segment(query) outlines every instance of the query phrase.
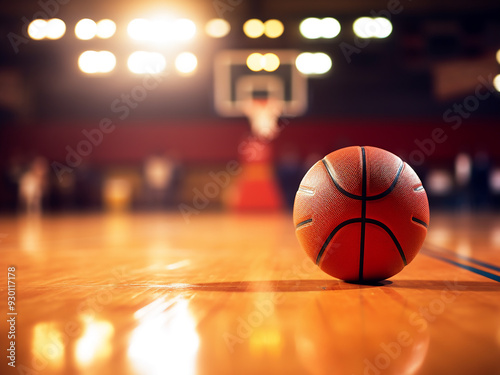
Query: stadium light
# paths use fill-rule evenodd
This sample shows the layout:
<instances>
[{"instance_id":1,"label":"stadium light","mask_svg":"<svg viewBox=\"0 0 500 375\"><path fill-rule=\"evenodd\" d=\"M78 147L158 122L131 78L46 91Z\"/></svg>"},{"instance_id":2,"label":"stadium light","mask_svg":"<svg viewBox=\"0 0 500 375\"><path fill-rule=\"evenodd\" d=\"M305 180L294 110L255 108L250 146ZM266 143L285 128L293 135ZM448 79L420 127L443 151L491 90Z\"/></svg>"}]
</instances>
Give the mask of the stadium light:
<instances>
[{"instance_id":1,"label":"stadium light","mask_svg":"<svg viewBox=\"0 0 500 375\"><path fill-rule=\"evenodd\" d=\"M261 61L262 66L265 71L270 72L277 70L280 65L280 61L279 57L275 54L271 53L266 53L263 57L263 61Z\"/></svg>"},{"instance_id":2,"label":"stadium light","mask_svg":"<svg viewBox=\"0 0 500 375\"><path fill-rule=\"evenodd\" d=\"M80 56L78 62L79 67L81 71L88 74L109 73L115 68L116 64L116 59L113 53L106 51L84 51Z\"/></svg>"},{"instance_id":3,"label":"stadium light","mask_svg":"<svg viewBox=\"0 0 500 375\"><path fill-rule=\"evenodd\" d=\"M247 67L251 70L256 72L262 70L261 60L263 56L259 53L253 53L248 56L246 61Z\"/></svg>"},{"instance_id":4,"label":"stadium light","mask_svg":"<svg viewBox=\"0 0 500 375\"><path fill-rule=\"evenodd\" d=\"M321 25L322 37L327 39L331 39L336 37L340 32L341 30L341 26L338 20L334 18L330 17L328 17L321 20Z\"/></svg>"},{"instance_id":5,"label":"stadium light","mask_svg":"<svg viewBox=\"0 0 500 375\"><path fill-rule=\"evenodd\" d=\"M223 19L217 18L219 19L213 19L207 22L207 23L205 27L205 32L210 36L214 38L221 38L229 34L231 28L229 22Z\"/></svg>"},{"instance_id":6,"label":"stadium light","mask_svg":"<svg viewBox=\"0 0 500 375\"><path fill-rule=\"evenodd\" d=\"M78 39L83 40L89 40L95 37L97 32L97 24L92 20L87 18L81 20L76 24L75 29L75 34Z\"/></svg>"},{"instance_id":7,"label":"stadium light","mask_svg":"<svg viewBox=\"0 0 500 375\"><path fill-rule=\"evenodd\" d=\"M157 74L163 71L166 67L166 61L163 55L157 52L136 51L129 56L127 65L129 69L132 73L139 74Z\"/></svg>"},{"instance_id":8,"label":"stadium light","mask_svg":"<svg viewBox=\"0 0 500 375\"><path fill-rule=\"evenodd\" d=\"M500 91L500 74L498 75L496 75L493 80L493 84L495 88L499 93Z\"/></svg>"},{"instance_id":9,"label":"stadium light","mask_svg":"<svg viewBox=\"0 0 500 375\"><path fill-rule=\"evenodd\" d=\"M331 69L332 65L332 61L330 57L326 54L321 52L313 53L306 52L299 55L296 60L296 66L299 71L303 74L310 75L319 75L327 73Z\"/></svg>"},{"instance_id":10,"label":"stadium light","mask_svg":"<svg viewBox=\"0 0 500 375\"><path fill-rule=\"evenodd\" d=\"M308 39L317 39L321 38L330 39L334 38L340 33L341 29L340 23L334 18L330 17L325 18L321 19L313 17L311 17L303 20L298 28L303 36Z\"/></svg>"},{"instance_id":11,"label":"stadium light","mask_svg":"<svg viewBox=\"0 0 500 375\"><path fill-rule=\"evenodd\" d=\"M310 17L311 18L304 19L301 23L299 27L299 29L301 33L305 38L310 39L317 39L321 37L321 23L319 19L318 18Z\"/></svg>"},{"instance_id":12,"label":"stadium light","mask_svg":"<svg viewBox=\"0 0 500 375\"><path fill-rule=\"evenodd\" d=\"M46 38L53 40L59 39L65 34L66 30L66 26L64 22L59 19L56 18L48 20L38 19L34 20L29 24L28 29L28 34L32 40L41 40Z\"/></svg>"},{"instance_id":13,"label":"stadium light","mask_svg":"<svg viewBox=\"0 0 500 375\"><path fill-rule=\"evenodd\" d=\"M60 19L54 18L55 19L50 19L47 23L47 30L46 37L49 39L54 40L59 39L64 35L66 30L66 26L64 22Z\"/></svg>"},{"instance_id":14,"label":"stadium light","mask_svg":"<svg viewBox=\"0 0 500 375\"><path fill-rule=\"evenodd\" d=\"M134 19L128 24L127 31L131 38L137 41L141 41L157 43L162 43L187 41L193 38L196 33L196 26L194 22L188 19L181 19L173 20L160 18L158 19Z\"/></svg>"},{"instance_id":15,"label":"stadium light","mask_svg":"<svg viewBox=\"0 0 500 375\"><path fill-rule=\"evenodd\" d=\"M129 36L133 39L139 41L143 40L147 40L148 37L151 33L150 29L151 29L150 21L145 19L134 19L129 22L127 29Z\"/></svg>"},{"instance_id":16,"label":"stadium light","mask_svg":"<svg viewBox=\"0 0 500 375\"><path fill-rule=\"evenodd\" d=\"M264 23L260 20L256 19L250 19L245 22L243 26L243 30L246 36L253 39L261 37L264 33L265 31L265 27Z\"/></svg>"},{"instance_id":17,"label":"stadium light","mask_svg":"<svg viewBox=\"0 0 500 375\"><path fill-rule=\"evenodd\" d=\"M391 33L393 28L391 23L388 19L381 17L374 18L366 17L362 17L355 20L353 24L353 30L356 35L361 38L384 38L388 37Z\"/></svg>"},{"instance_id":18,"label":"stadium light","mask_svg":"<svg viewBox=\"0 0 500 375\"><path fill-rule=\"evenodd\" d=\"M180 54L176 58L175 62L175 66L178 72L184 75L188 75L193 73L196 70L198 63L197 57L192 53L188 52L184 52Z\"/></svg>"},{"instance_id":19,"label":"stadium light","mask_svg":"<svg viewBox=\"0 0 500 375\"><path fill-rule=\"evenodd\" d=\"M109 19L104 19L97 22L96 36L102 39L106 39L110 38L115 34L116 30L116 23Z\"/></svg>"},{"instance_id":20,"label":"stadium light","mask_svg":"<svg viewBox=\"0 0 500 375\"><path fill-rule=\"evenodd\" d=\"M254 72L258 72L264 70L268 72L274 71L278 69L280 65L280 59L276 54L272 53L267 53L263 55L259 53L251 53L247 58L246 63L248 68Z\"/></svg>"},{"instance_id":21,"label":"stadium light","mask_svg":"<svg viewBox=\"0 0 500 375\"><path fill-rule=\"evenodd\" d=\"M271 20L267 20L264 24L264 31L265 35L269 38L276 38L280 37L283 33L284 31L284 27L282 22L276 19L269 19Z\"/></svg>"},{"instance_id":22,"label":"stadium light","mask_svg":"<svg viewBox=\"0 0 500 375\"><path fill-rule=\"evenodd\" d=\"M47 21L42 19L36 19L31 22L28 27L28 33L31 39L36 40L41 40L45 38L46 34L47 25Z\"/></svg>"}]
</instances>

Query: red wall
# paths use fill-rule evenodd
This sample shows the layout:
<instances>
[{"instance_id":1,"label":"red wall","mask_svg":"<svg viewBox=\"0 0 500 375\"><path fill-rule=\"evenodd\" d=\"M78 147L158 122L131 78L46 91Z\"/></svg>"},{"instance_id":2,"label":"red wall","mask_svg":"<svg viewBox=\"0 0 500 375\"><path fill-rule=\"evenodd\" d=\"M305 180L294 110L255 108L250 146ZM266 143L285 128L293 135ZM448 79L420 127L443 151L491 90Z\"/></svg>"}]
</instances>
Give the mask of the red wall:
<instances>
[{"instance_id":1,"label":"red wall","mask_svg":"<svg viewBox=\"0 0 500 375\"><path fill-rule=\"evenodd\" d=\"M418 148L414 141L429 139L436 128L441 128L443 135L439 139L442 143L432 142L436 148L426 160L430 161L449 160L461 151L475 152L486 151L495 159L500 160L500 128L493 120L483 121L468 119L456 131L443 121L427 120L376 121L356 120L337 120L302 118L282 120L283 131L274 142L276 153L292 149L299 152L303 158L309 153L316 152L322 155L344 146L356 144L382 147L407 158ZM83 159L89 163L138 163L151 153L159 151L172 151L184 162L217 162L232 159L238 159L238 145L248 137L249 127L246 119L224 120L181 120L168 122L118 123L111 133L103 135L102 143L94 147L92 152ZM3 126L0 130L0 154L1 162L5 162L8 157L16 154L28 156L39 154L49 159L64 162L67 153L66 146L76 148L79 143L86 139L81 130L98 128L99 122L90 123L64 123L20 125ZM433 147L427 141L427 147Z\"/></svg>"}]
</instances>

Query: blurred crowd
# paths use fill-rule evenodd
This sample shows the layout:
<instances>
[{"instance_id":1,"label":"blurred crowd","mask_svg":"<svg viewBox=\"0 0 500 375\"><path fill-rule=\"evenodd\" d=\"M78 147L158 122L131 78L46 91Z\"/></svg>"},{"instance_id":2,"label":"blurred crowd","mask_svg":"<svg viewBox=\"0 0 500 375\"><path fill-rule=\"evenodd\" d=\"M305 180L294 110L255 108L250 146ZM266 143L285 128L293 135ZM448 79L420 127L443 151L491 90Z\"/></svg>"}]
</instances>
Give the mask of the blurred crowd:
<instances>
[{"instance_id":1,"label":"blurred crowd","mask_svg":"<svg viewBox=\"0 0 500 375\"><path fill-rule=\"evenodd\" d=\"M99 165L82 165L70 172L58 177L52 170L49 161L39 155L28 159L14 156L0 172L0 212L6 213L19 212L31 214L47 212L97 210L112 209L143 210L175 210L181 202L190 201L193 189L202 188L204 182L203 175L207 175L207 169L201 169L197 166L183 165L173 156L159 152L151 155L138 165L103 166ZM414 168L423 181L429 198L431 209L456 210L500 210L500 167L495 165L486 153L480 152L475 154L463 153L458 154L453 162L439 163ZM302 178L307 171L322 155L314 154L305 158L301 157L290 148L277 153L274 163L274 179L281 192L283 205L288 209L292 208L296 191ZM210 170L216 172L218 166L211 165ZM223 203L217 207L223 208Z\"/></svg>"}]
</instances>

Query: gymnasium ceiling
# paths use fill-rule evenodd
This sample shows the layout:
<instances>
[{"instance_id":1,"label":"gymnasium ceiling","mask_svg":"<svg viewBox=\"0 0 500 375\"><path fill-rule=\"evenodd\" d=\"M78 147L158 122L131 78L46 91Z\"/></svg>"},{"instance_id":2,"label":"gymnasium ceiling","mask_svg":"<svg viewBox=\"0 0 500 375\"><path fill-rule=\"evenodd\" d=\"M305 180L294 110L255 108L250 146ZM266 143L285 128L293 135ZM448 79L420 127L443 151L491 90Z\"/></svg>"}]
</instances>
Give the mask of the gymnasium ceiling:
<instances>
[{"instance_id":1,"label":"gymnasium ceiling","mask_svg":"<svg viewBox=\"0 0 500 375\"><path fill-rule=\"evenodd\" d=\"M309 81L311 112L319 115L356 116L398 116L415 115L440 116L457 96L448 96L446 100L436 100L436 82L457 67L444 65L448 63L472 61L473 78L467 90L473 90L476 84L475 76L488 72L500 73L500 68L493 57L500 46L500 0L343 0L184 0L146 1L128 0L112 1L90 0L19 0L4 2L0 10L0 69L17 70L33 99L31 109L34 118L100 117L109 111L109 102L136 82L128 72L119 72L109 78L92 79L79 73L75 62L84 48L109 49L119 54L118 58L124 61L129 50L128 39L118 37L109 41L76 42L70 35L60 41L23 44L21 53L15 53L6 36L11 32L21 35L24 25L45 8L57 6L54 16L63 19L71 29L79 19L87 17L93 19L112 18L122 28L133 18L146 16L153 11L171 11L194 20L199 26L211 18L224 17L233 25L235 31L226 41L210 41L199 47L200 59L204 63L196 80L182 82L171 76L172 82L156 92L135 112L139 118L160 118L190 114L196 109L196 115L207 117L215 116L212 106L212 71L211 62L217 50L231 48L288 48L323 51L331 55L335 65L332 73L324 78ZM403 11L391 18L397 31L385 41L374 41L359 54L353 55L353 62L347 61L340 47L341 42L353 44L354 38L350 26L355 18L381 12L398 3ZM331 16L339 18L345 32L332 42L312 42L300 37L298 26L301 19L310 16ZM285 23L288 33L278 40L247 40L240 29L245 20L252 17L264 19L279 18ZM481 105L477 115L498 116L500 109L497 100L491 100ZM456 91L454 87L444 87L449 93ZM460 80L447 80L464 82L464 77L460 72ZM179 94L180 87L185 90L185 96ZM163 106L164 102L171 102L171 107Z\"/></svg>"}]
</instances>

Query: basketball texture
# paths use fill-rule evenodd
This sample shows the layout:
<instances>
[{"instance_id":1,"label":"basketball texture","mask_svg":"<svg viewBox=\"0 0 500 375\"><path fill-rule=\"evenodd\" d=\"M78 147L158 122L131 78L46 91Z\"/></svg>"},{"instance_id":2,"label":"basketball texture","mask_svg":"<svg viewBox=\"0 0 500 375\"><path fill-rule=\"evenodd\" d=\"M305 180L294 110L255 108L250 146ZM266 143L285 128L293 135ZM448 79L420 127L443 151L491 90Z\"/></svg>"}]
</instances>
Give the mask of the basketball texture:
<instances>
[{"instance_id":1,"label":"basketball texture","mask_svg":"<svg viewBox=\"0 0 500 375\"><path fill-rule=\"evenodd\" d=\"M360 147L355 146L341 149L331 153L314 165L304 176L295 198L293 217L297 238L309 257L325 272L332 276L346 281L367 282L386 279L398 273L413 260L424 242L429 221L429 208L426 193L419 178L410 166L390 152L374 147Z\"/></svg>"}]
</instances>

